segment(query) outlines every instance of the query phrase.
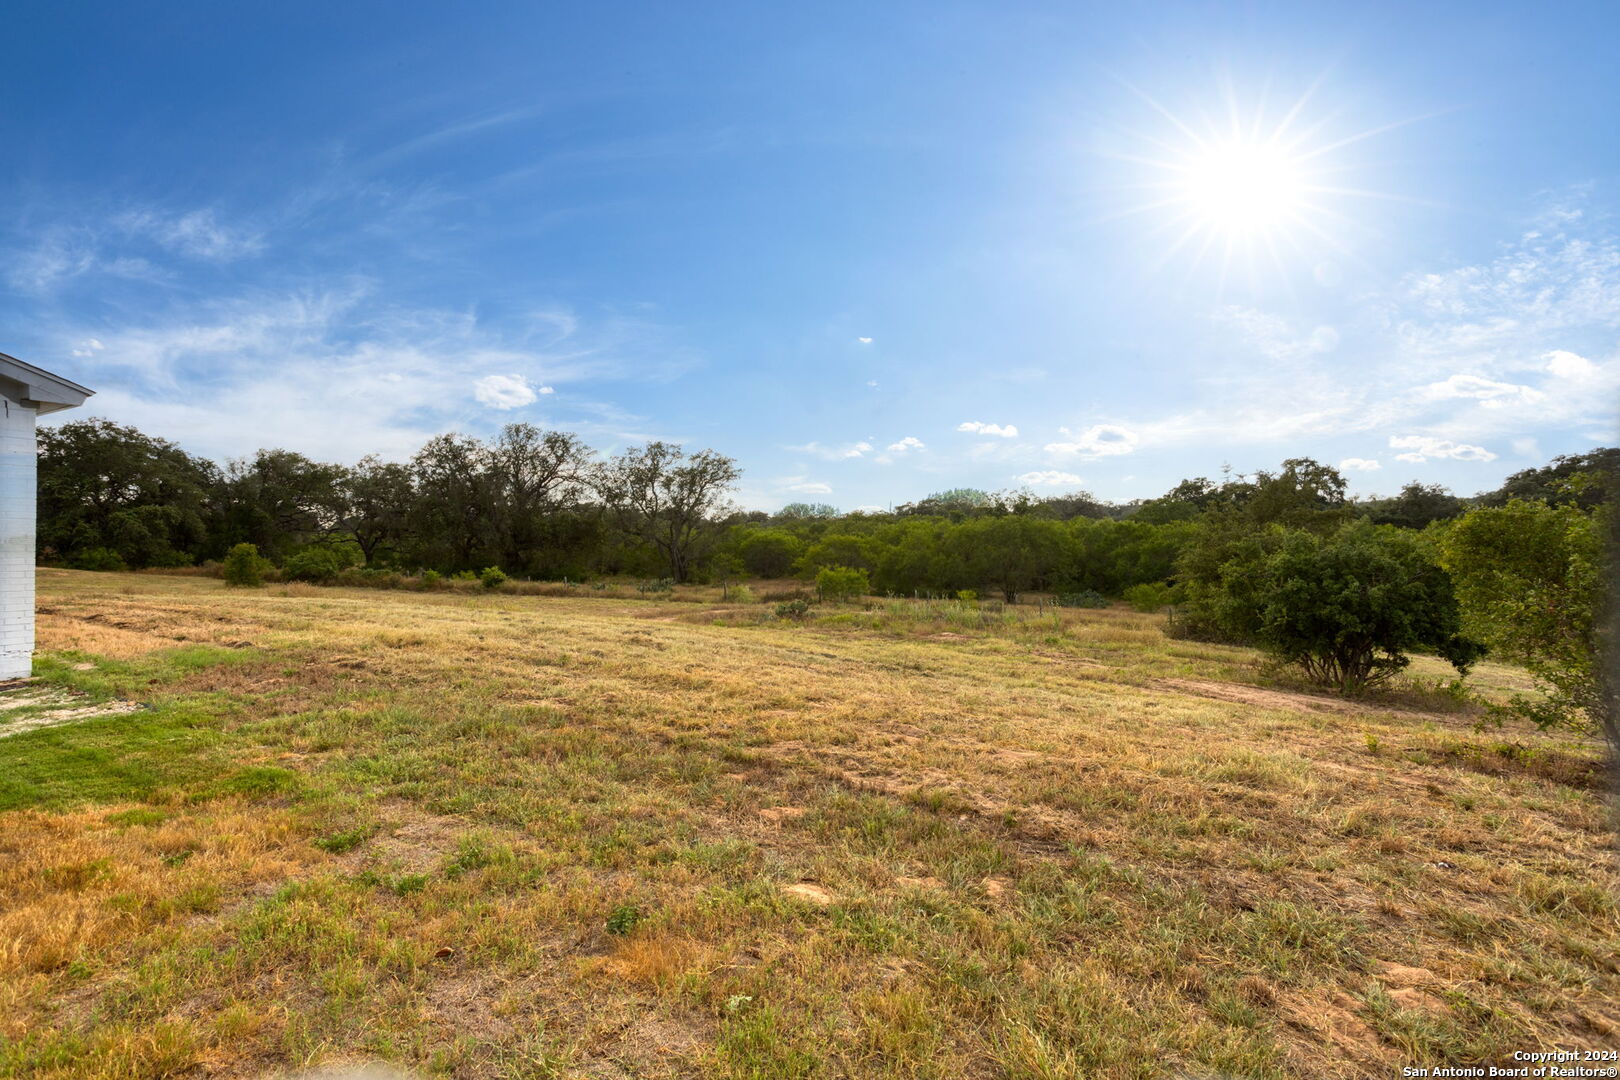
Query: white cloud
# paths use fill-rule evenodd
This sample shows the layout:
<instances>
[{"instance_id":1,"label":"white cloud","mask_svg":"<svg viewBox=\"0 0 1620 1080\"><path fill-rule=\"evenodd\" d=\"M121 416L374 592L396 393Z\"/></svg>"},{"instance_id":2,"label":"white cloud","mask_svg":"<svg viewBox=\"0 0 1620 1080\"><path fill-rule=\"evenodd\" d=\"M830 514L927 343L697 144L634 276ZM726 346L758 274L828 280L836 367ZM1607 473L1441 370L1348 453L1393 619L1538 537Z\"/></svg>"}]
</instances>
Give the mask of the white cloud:
<instances>
[{"instance_id":1,"label":"white cloud","mask_svg":"<svg viewBox=\"0 0 1620 1080\"><path fill-rule=\"evenodd\" d=\"M1037 487L1076 486L1082 482L1081 477L1071 473L1055 470L1044 470L1024 473L1015 477L1016 481L1021 484Z\"/></svg>"},{"instance_id":2,"label":"white cloud","mask_svg":"<svg viewBox=\"0 0 1620 1080\"><path fill-rule=\"evenodd\" d=\"M988 436L1010 438L1017 437L1018 433L1016 426L1010 424L1005 426L993 423L986 423L975 421L964 421L955 429L960 432L969 432Z\"/></svg>"},{"instance_id":3,"label":"white cloud","mask_svg":"<svg viewBox=\"0 0 1620 1080\"><path fill-rule=\"evenodd\" d=\"M220 460L276 446L330 461L353 461L370 452L394 461L410 456L428 437L453 429L480 436L510 414L476 403L474 380L486 373L520 376L534 395L593 380L670 378L683 358L652 324L616 317L589 322L558 352L530 348L527 325L508 332L487 326L470 312L398 307L373 297L368 286L354 285L325 292L294 294L255 293L197 303L111 328L102 312L94 325L65 325L53 333L61 362L93 336L105 348L71 362L70 376L99 391L88 407L96 414L178 442L191 452ZM647 429L646 419L578 393L568 395L568 415L551 419L586 438L618 446L679 434ZM70 421L83 411L57 414Z\"/></svg>"},{"instance_id":4,"label":"white cloud","mask_svg":"<svg viewBox=\"0 0 1620 1080\"><path fill-rule=\"evenodd\" d=\"M1420 463L1432 458L1482 462L1494 461L1497 455L1481 446L1459 443L1428 436L1390 436L1389 445L1392 449L1409 451L1396 455L1397 460Z\"/></svg>"},{"instance_id":5,"label":"white cloud","mask_svg":"<svg viewBox=\"0 0 1620 1080\"><path fill-rule=\"evenodd\" d=\"M862 441L835 446L829 446L813 441L805 444L787 447L787 449L797 452L811 454L829 461L838 461L859 458L874 448L869 442Z\"/></svg>"},{"instance_id":6,"label":"white cloud","mask_svg":"<svg viewBox=\"0 0 1620 1080\"><path fill-rule=\"evenodd\" d=\"M898 453L902 454L914 450L919 451L925 449L925 444L917 438L911 436L907 436L890 445L885 449L890 453Z\"/></svg>"},{"instance_id":7,"label":"white cloud","mask_svg":"<svg viewBox=\"0 0 1620 1080\"><path fill-rule=\"evenodd\" d=\"M823 482L812 481L802 476L789 476L780 478L775 483L780 490L801 494L814 495L826 495L831 494L833 490L831 486Z\"/></svg>"},{"instance_id":8,"label":"white cloud","mask_svg":"<svg viewBox=\"0 0 1620 1080\"><path fill-rule=\"evenodd\" d=\"M877 388L879 383L875 380L868 380L866 385L871 388Z\"/></svg>"},{"instance_id":9,"label":"white cloud","mask_svg":"<svg viewBox=\"0 0 1620 1080\"><path fill-rule=\"evenodd\" d=\"M1378 471L1381 467L1380 462L1374 459L1351 457L1342 460L1337 467L1344 472L1367 472Z\"/></svg>"},{"instance_id":10,"label":"white cloud","mask_svg":"<svg viewBox=\"0 0 1620 1080\"><path fill-rule=\"evenodd\" d=\"M1088 458L1096 458L1129 454L1137 448L1138 436L1131 430L1115 425L1094 425L1076 436L1069 428L1059 428L1060 432L1072 437L1067 441L1049 443L1043 448L1046 452L1062 456L1082 455Z\"/></svg>"},{"instance_id":11,"label":"white cloud","mask_svg":"<svg viewBox=\"0 0 1620 1080\"><path fill-rule=\"evenodd\" d=\"M514 374L494 374L478 379L474 385L474 396L480 403L495 409L507 410L532 404L538 396L536 391L523 376ZM542 392L549 392L549 388L544 388Z\"/></svg>"},{"instance_id":12,"label":"white cloud","mask_svg":"<svg viewBox=\"0 0 1620 1080\"><path fill-rule=\"evenodd\" d=\"M1500 407L1515 401L1531 403L1541 401L1545 396L1542 392L1529 386L1494 380L1471 374L1455 374L1442 381L1432 383L1420 388L1420 394L1430 400L1472 399L1487 407Z\"/></svg>"},{"instance_id":13,"label":"white cloud","mask_svg":"<svg viewBox=\"0 0 1620 1080\"><path fill-rule=\"evenodd\" d=\"M81 343L80 347L71 350L71 355L78 358L85 358L90 357L105 349L105 345L98 339L90 338Z\"/></svg>"},{"instance_id":14,"label":"white cloud","mask_svg":"<svg viewBox=\"0 0 1620 1080\"><path fill-rule=\"evenodd\" d=\"M1583 382L1593 379L1599 372L1598 366L1588 359L1575 353L1564 350L1554 350L1542 355L1546 371L1556 378Z\"/></svg>"},{"instance_id":15,"label":"white cloud","mask_svg":"<svg viewBox=\"0 0 1620 1080\"><path fill-rule=\"evenodd\" d=\"M857 341L862 344L870 344L874 341L872 337L866 337L858 337Z\"/></svg>"}]
</instances>

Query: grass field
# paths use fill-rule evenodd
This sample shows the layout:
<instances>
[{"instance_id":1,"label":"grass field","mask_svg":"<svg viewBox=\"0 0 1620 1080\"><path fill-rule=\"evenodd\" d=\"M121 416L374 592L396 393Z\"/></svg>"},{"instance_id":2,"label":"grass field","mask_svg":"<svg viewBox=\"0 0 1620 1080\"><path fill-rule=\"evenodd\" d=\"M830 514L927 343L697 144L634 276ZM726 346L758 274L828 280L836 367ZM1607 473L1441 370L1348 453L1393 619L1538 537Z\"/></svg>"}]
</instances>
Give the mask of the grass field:
<instances>
[{"instance_id":1,"label":"grass field","mask_svg":"<svg viewBox=\"0 0 1620 1080\"><path fill-rule=\"evenodd\" d=\"M1613 1047L1620 1042L1620 931L1612 813L1604 806L1595 745L1511 728L1476 731L1474 708L1439 689L1439 666L1390 700L1352 704L1267 685L1252 652L1166 639L1158 617L1114 610L990 615L962 605L885 603L795 625L757 604L274 587L231 591L212 579L41 571L39 674L64 696L18 700L0 736L0 1075L38 1077L249 1076L383 1059L428 1075L558 1077L1391 1077L1404 1065L1493 1062L1515 1051ZM35 726L63 703L136 702L148 707ZM1485 665L1477 680L1488 695L1518 684L1516 672Z\"/></svg>"}]
</instances>

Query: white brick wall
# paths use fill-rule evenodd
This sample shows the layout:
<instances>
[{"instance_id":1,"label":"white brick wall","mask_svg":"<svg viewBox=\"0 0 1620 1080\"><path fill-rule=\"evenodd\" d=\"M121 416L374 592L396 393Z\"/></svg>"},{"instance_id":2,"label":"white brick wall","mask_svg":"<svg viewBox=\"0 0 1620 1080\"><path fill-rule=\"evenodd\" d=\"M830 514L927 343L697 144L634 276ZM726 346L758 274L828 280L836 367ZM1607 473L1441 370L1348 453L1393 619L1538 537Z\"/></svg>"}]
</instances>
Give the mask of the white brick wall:
<instances>
[{"instance_id":1,"label":"white brick wall","mask_svg":"<svg viewBox=\"0 0 1620 1080\"><path fill-rule=\"evenodd\" d=\"M31 672L31 661L34 644L34 581L37 453L34 412L0 394L0 679L27 677Z\"/></svg>"}]
</instances>

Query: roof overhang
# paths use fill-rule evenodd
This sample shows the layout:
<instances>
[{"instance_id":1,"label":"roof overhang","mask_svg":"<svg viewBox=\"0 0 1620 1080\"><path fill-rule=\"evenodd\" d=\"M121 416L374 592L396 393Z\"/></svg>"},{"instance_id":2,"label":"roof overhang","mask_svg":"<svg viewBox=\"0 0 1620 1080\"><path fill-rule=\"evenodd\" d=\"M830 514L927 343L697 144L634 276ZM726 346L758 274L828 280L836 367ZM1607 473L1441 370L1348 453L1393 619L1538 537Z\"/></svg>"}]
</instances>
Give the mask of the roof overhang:
<instances>
[{"instance_id":1,"label":"roof overhang","mask_svg":"<svg viewBox=\"0 0 1620 1080\"><path fill-rule=\"evenodd\" d=\"M0 352L0 393L42 414L79 406L94 392L84 387Z\"/></svg>"}]
</instances>

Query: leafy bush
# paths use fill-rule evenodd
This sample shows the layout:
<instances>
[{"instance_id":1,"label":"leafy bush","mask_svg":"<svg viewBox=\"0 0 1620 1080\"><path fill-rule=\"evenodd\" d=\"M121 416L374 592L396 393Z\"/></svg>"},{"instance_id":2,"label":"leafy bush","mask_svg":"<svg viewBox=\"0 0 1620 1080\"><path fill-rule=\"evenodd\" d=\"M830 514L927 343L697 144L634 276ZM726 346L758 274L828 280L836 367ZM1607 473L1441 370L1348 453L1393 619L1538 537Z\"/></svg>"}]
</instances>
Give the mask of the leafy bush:
<instances>
[{"instance_id":1,"label":"leafy bush","mask_svg":"<svg viewBox=\"0 0 1620 1080\"><path fill-rule=\"evenodd\" d=\"M750 604L755 602L755 597L751 589L745 584L728 586L729 602L743 604Z\"/></svg>"},{"instance_id":2,"label":"leafy bush","mask_svg":"<svg viewBox=\"0 0 1620 1080\"><path fill-rule=\"evenodd\" d=\"M422 588L426 590L432 590L438 588L441 583L441 576L438 571L429 569L424 571L421 575L420 580Z\"/></svg>"},{"instance_id":3,"label":"leafy bush","mask_svg":"<svg viewBox=\"0 0 1620 1080\"><path fill-rule=\"evenodd\" d=\"M227 586L246 587L261 587L264 583L264 577L269 567L268 561L261 556L256 545L249 543L239 543L230 549L222 565L222 575Z\"/></svg>"},{"instance_id":4,"label":"leafy bush","mask_svg":"<svg viewBox=\"0 0 1620 1080\"><path fill-rule=\"evenodd\" d=\"M620 904L610 911L605 923L605 929L610 934L618 936L627 935L643 921L644 916L639 907L633 904Z\"/></svg>"},{"instance_id":5,"label":"leafy bush","mask_svg":"<svg viewBox=\"0 0 1620 1080\"><path fill-rule=\"evenodd\" d=\"M777 604L775 610L777 618L802 619L807 615L810 609L808 601L801 599L796 599Z\"/></svg>"},{"instance_id":6,"label":"leafy bush","mask_svg":"<svg viewBox=\"0 0 1620 1080\"><path fill-rule=\"evenodd\" d=\"M504 584L508 581L508 575L498 567L486 567L478 576L478 579L486 589L495 589Z\"/></svg>"},{"instance_id":7,"label":"leafy bush","mask_svg":"<svg viewBox=\"0 0 1620 1080\"><path fill-rule=\"evenodd\" d=\"M1256 606L1257 643L1282 661L1299 665L1315 683L1354 691L1382 682L1409 665L1408 650L1434 651L1464 673L1485 651L1482 645L1461 636L1461 617L1449 576L1433 559L1423 541L1408 531L1357 520L1327 538L1296 530L1286 530L1276 551L1262 561L1246 594Z\"/></svg>"},{"instance_id":8,"label":"leafy bush","mask_svg":"<svg viewBox=\"0 0 1620 1080\"><path fill-rule=\"evenodd\" d=\"M1465 626L1494 649L1526 667L1544 692L1541 701L1517 698L1512 709L1544 728L1559 726L1603 730L1620 753L1620 733L1607 706L1602 677L1601 608L1606 580L1600 528L1603 515L1573 506L1514 500L1501 507L1473 510L1442 533L1442 557L1455 582Z\"/></svg>"},{"instance_id":9,"label":"leafy bush","mask_svg":"<svg viewBox=\"0 0 1620 1080\"><path fill-rule=\"evenodd\" d=\"M116 551L105 547L94 547L76 553L71 561L71 566L77 569L102 572L123 571L127 569L125 561Z\"/></svg>"},{"instance_id":10,"label":"leafy bush","mask_svg":"<svg viewBox=\"0 0 1620 1080\"><path fill-rule=\"evenodd\" d=\"M819 571L816 577L816 588L822 599L831 602L838 602L866 595L870 592L870 584L867 571L843 566L830 566Z\"/></svg>"},{"instance_id":11,"label":"leafy bush","mask_svg":"<svg viewBox=\"0 0 1620 1080\"><path fill-rule=\"evenodd\" d=\"M1123 599L1139 612L1151 613L1159 611L1175 602L1176 598L1176 590L1170 584L1163 582L1141 583L1129 587L1123 591Z\"/></svg>"},{"instance_id":12,"label":"leafy bush","mask_svg":"<svg viewBox=\"0 0 1620 1080\"><path fill-rule=\"evenodd\" d=\"M1074 592L1060 593L1055 596L1054 601L1057 605L1065 607L1088 608L1105 608L1109 606L1109 600L1099 592L1089 589L1085 589Z\"/></svg>"},{"instance_id":13,"label":"leafy bush","mask_svg":"<svg viewBox=\"0 0 1620 1080\"><path fill-rule=\"evenodd\" d=\"M291 580L314 582L328 582L347 566L347 562L339 552L328 546L312 546L288 556L282 567L284 577Z\"/></svg>"},{"instance_id":14,"label":"leafy bush","mask_svg":"<svg viewBox=\"0 0 1620 1080\"><path fill-rule=\"evenodd\" d=\"M966 603L978 602L979 597L978 591L971 589L963 589L956 592L956 599Z\"/></svg>"},{"instance_id":15,"label":"leafy bush","mask_svg":"<svg viewBox=\"0 0 1620 1080\"><path fill-rule=\"evenodd\" d=\"M479 580L479 575L470 570L463 569L455 572L451 576L451 581L466 582L473 582Z\"/></svg>"}]
</instances>

